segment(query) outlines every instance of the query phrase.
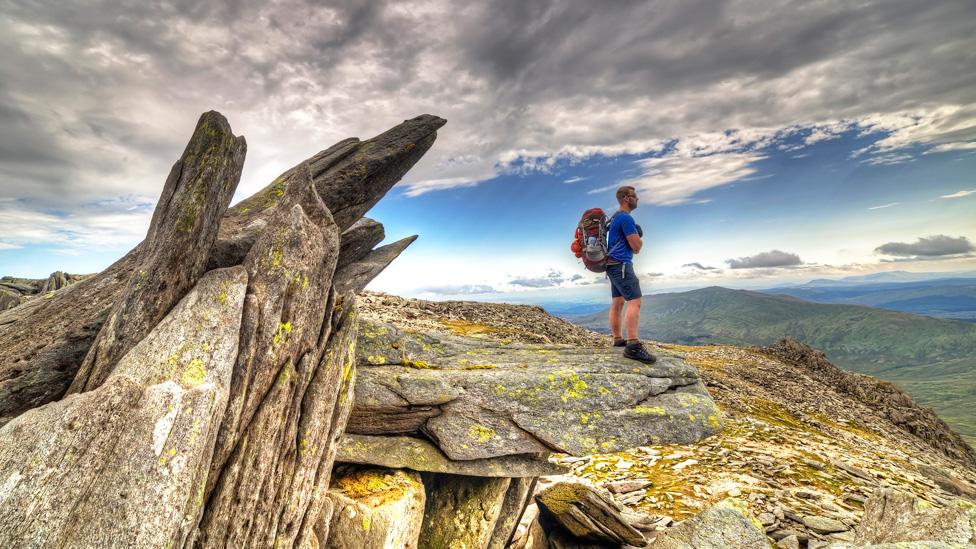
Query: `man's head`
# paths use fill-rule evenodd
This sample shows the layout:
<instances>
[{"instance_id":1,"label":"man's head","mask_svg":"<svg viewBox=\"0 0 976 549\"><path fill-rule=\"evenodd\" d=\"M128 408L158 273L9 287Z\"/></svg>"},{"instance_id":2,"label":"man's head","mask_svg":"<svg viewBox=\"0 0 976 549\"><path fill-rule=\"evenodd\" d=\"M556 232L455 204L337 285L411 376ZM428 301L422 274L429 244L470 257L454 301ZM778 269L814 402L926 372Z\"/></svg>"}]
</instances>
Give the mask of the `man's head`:
<instances>
[{"instance_id":1,"label":"man's head","mask_svg":"<svg viewBox=\"0 0 976 549\"><path fill-rule=\"evenodd\" d=\"M616 197L621 209L628 212L636 209L638 202L638 198L634 186L621 186L616 192Z\"/></svg>"}]
</instances>

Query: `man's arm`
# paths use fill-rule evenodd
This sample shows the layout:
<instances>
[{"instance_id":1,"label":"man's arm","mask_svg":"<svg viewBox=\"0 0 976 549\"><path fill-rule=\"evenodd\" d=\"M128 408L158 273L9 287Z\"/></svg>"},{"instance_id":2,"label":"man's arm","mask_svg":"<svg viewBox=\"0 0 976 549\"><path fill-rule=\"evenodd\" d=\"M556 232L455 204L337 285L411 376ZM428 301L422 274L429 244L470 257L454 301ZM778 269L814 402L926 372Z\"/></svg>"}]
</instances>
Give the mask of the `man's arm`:
<instances>
[{"instance_id":1,"label":"man's arm","mask_svg":"<svg viewBox=\"0 0 976 549\"><path fill-rule=\"evenodd\" d=\"M628 245L633 253L639 253L642 247L642 240L636 225L636 224L631 216L627 215L621 219L622 224L621 229L627 240Z\"/></svg>"},{"instance_id":2,"label":"man's arm","mask_svg":"<svg viewBox=\"0 0 976 549\"><path fill-rule=\"evenodd\" d=\"M627 241L633 253L638 254L642 247L642 238L636 233L626 235Z\"/></svg>"}]
</instances>

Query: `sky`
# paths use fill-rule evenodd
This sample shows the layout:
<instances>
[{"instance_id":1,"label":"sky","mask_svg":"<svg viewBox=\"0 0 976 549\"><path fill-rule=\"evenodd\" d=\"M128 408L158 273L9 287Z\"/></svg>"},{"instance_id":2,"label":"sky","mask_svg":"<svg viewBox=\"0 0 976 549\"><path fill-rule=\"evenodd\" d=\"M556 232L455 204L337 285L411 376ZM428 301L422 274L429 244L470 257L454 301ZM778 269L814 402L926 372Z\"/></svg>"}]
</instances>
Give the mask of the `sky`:
<instances>
[{"instance_id":1,"label":"sky","mask_svg":"<svg viewBox=\"0 0 976 549\"><path fill-rule=\"evenodd\" d=\"M424 112L448 119L432 149L368 215L385 224L388 242L413 234L421 235L369 288L415 297L523 301L606 299L606 279L585 270L568 249L579 215L589 207L615 211L614 189L633 184L641 199L634 216L645 232L645 247L634 260L645 293L710 285L755 287L892 270L955 272L976 269L976 11L971 1L657 1L313 2L301 0L204 2L0 1L0 274L40 278L56 270L80 273L102 270L142 239L170 166L178 158L201 112L217 109L248 142L248 155L235 201L248 196L303 159L348 136L366 138Z\"/></svg>"}]
</instances>

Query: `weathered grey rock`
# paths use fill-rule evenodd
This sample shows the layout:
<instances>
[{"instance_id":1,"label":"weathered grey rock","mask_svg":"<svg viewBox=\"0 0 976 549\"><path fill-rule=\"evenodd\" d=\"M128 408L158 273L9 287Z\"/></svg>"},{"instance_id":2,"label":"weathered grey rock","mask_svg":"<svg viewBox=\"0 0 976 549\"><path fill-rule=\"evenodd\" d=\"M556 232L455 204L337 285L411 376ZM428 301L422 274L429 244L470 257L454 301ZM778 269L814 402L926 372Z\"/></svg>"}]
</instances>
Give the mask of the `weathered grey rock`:
<instances>
[{"instance_id":1,"label":"weathered grey rock","mask_svg":"<svg viewBox=\"0 0 976 549\"><path fill-rule=\"evenodd\" d=\"M402 436L377 436L346 434L340 440L336 461L348 463L370 464L393 468L406 468L418 471L485 477L533 477L564 474L568 472L568 468L549 462L544 456L524 455L514 455L491 458L459 461L451 460L431 442L421 438Z\"/></svg>"},{"instance_id":2,"label":"weathered grey rock","mask_svg":"<svg viewBox=\"0 0 976 549\"><path fill-rule=\"evenodd\" d=\"M653 485L652 481L646 480L626 480L614 481L606 483L604 487L614 494L624 494L644 489Z\"/></svg>"},{"instance_id":3,"label":"weathered grey rock","mask_svg":"<svg viewBox=\"0 0 976 549\"><path fill-rule=\"evenodd\" d=\"M954 543L959 544L976 544L976 505L959 499L953 501L951 505L945 508L938 508L907 493L886 488L875 491L865 504L864 515L855 530L855 543L860 545L918 541Z\"/></svg>"},{"instance_id":4,"label":"weathered grey rock","mask_svg":"<svg viewBox=\"0 0 976 549\"><path fill-rule=\"evenodd\" d=\"M327 543L321 546L335 549L413 549L417 548L425 507L425 489L419 474L411 471L377 468L354 467L350 468L340 468L333 479L328 495L334 507L331 518Z\"/></svg>"},{"instance_id":5,"label":"weathered grey rock","mask_svg":"<svg viewBox=\"0 0 976 549\"><path fill-rule=\"evenodd\" d=\"M342 233L339 259L337 263L337 271L344 267L362 259L378 244L386 237L383 225L372 219L364 217L356 222Z\"/></svg>"},{"instance_id":6,"label":"weathered grey rock","mask_svg":"<svg viewBox=\"0 0 976 549\"><path fill-rule=\"evenodd\" d=\"M803 522L804 526L817 533L822 534L827 534L837 532L841 532L849 529L846 525L838 520L827 517L814 515L803 516Z\"/></svg>"},{"instance_id":7,"label":"weathered grey rock","mask_svg":"<svg viewBox=\"0 0 976 549\"><path fill-rule=\"evenodd\" d=\"M0 547L105 547L109 546L154 547L181 545L200 516L207 466L227 394L235 357L247 276L242 267L209 272L140 343L121 359L106 383L97 389L33 409L0 428Z\"/></svg>"},{"instance_id":8,"label":"weathered grey rock","mask_svg":"<svg viewBox=\"0 0 976 549\"><path fill-rule=\"evenodd\" d=\"M283 202L280 212L272 217L271 228L253 245L244 264L251 276L242 326L241 354L235 369L230 401L218 439L208 489L208 505L199 530L199 543L237 546L291 544L306 520L309 527L304 534L311 537L315 514L306 518L316 485L327 483L331 469L330 452L333 430L336 437L344 427L344 414L337 423L312 418L320 413L330 420L340 377L352 375L351 355L356 331L354 298L348 297L343 304L352 319L345 330L330 337L331 324L323 332L323 322L333 314L326 298L338 251L338 231L324 207L309 217L301 205ZM308 392L313 381L322 374L333 380L319 392ZM327 340L337 351L331 355L321 347ZM326 400L320 404L308 401L310 394ZM300 430L311 421L317 428ZM318 226L310 218L320 218Z\"/></svg>"},{"instance_id":9,"label":"weathered grey rock","mask_svg":"<svg viewBox=\"0 0 976 549\"><path fill-rule=\"evenodd\" d=\"M976 487L946 470L941 468L925 464L918 464L917 467L922 474L948 493L963 497L976 502Z\"/></svg>"},{"instance_id":10,"label":"weathered grey rock","mask_svg":"<svg viewBox=\"0 0 976 549\"><path fill-rule=\"evenodd\" d=\"M512 478L504 498L494 530L487 545L487 549L505 549L509 544L515 532L521 518L534 493L538 477L532 478L523 477L521 478Z\"/></svg>"},{"instance_id":11,"label":"weathered grey rock","mask_svg":"<svg viewBox=\"0 0 976 549\"><path fill-rule=\"evenodd\" d=\"M560 482L547 488L536 495L536 502L539 507L540 517L548 518L558 523L575 538L600 543L623 544L644 546L644 539L642 534L628 523L621 514L623 510L612 498L609 492L580 483Z\"/></svg>"},{"instance_id":12,"label":"weathered grey rock","mask_svg":"<svg viewBox=\"0 0 976 549\"><path fill-rule=\"evenodd\" d=\"M763 528L743 501L732 498L728 498L711 506L689 519L660 533L648 547L652 549L685 549L692 547L699 549L726 549L731 547L754 548L765 548L770 546Z\"/></svg>"},{"instance_id":13,"label":"weathered grey rock","mask_svg":"<svg viewBox=\"0 0 976 549\"><path fill-rule=\"evenodd\" d=\"M17 306L21 304L23 300L23 294L16 289L4 286L0 286L0 311L6 310Z\"/></svg>"},{"instance_id":14,"label":"weathered grey rock","mask_svg":"<svg viewBox=\"0 0 976 549\"><path fill-rule=\"evenodd\" d=\"M904 542L864 545L858 546L858 549L965 549L973 546L970 544L965 544L948 543L936 541L915 541L911 542Z\"/></svg>"},{"instance_id":15,"label":"weathered grey rock","mask_svg":"<svg viewBox=\"0 0 976 549\"><path fill-rule=\"evenodd\" d=\"M33 299L0 314L0 425L26 410L59 398L64 394L107 316L138 268L143 242L104 271L54 293L50 299ZM299 164L266 188L225 212L207 269L240 264L253 244L268 225L269 218L288 191L291 178L297 174L304 177L302 170L309 171L319 194L334 211L343 210L342 225L343 230L374 203L424 154L436 137L436 130L446 122L434 116L424 115L405 122L366 142L347 139ZM348 184L350 189L336 189L343 184Z\"/></svg>"},{"instance_id":16,"label":"weathered grey rock","mask_svg":"<svg viewBox=\"0 0 976 549\"><path fill-rule=\"evenodd\" d=\"M310 547L324 545L333 509L326 495L339 439L352 408L358 322L355 294L336 292L334 277L341 230L321 199L320 185L350 224L372 203L426 150L443 120L423 116L364 148L348 140L329 161L319 156L290 170L287 184L239 229L247 236L236 243L244 265L209 273L144 337L117 330L103 318L125 303L159 304L165 289L138 284L140 266L154 257L179 252L155 249L175 231L196 231L198 220L218 218L208 212L227 206L221 193L186 193L166 188L147 240L102 274L0 314L0 340L13 343L0 349L0 358L14 363L0 362L0 413L5 422L29 407L37 408L0 429L0 436L18 439L0 449L0 497L3 501L4 533L12 546L162 546L247 546ZM119 333L138 341L119 362L105 361L106 384L37 409L64 390L65 375L50 372L55 363L72 374L71 362L84 356L99 329L109 341ZM28 350L19 341L32 319L52 331ZM85 458L71 472L78 480L63 480L58 468L69 469L73 451ZM224 346L234 347L212 366L208 361ZM234 304L234 320L213 311ZM187 247L188 260L195 269L201 255ZM193 172L185 166L174 178L183 182ZM25 469L7 451L32 460ZM24 511L28 493L40 499ZM358 189L329 187L341 180ZM417 136L418 144L390 138ZM217 287L203 283L224 277ZM138 493L132 496L123 486L133 486ZM240 221L233 211L224 220ZM223 260L238 252L223 250ZM87 441L76 434L91 431ZM104 375L97 368L84 374ZM230 170L231 160L218 166ZM174 205L185 206L177 216ZM213 154L217 145L201 154Z\"/></svg>"},{"instance_id":17,"label":"weathered grey rock","mask_svg":"<svg viewBox=\"0 0 976 549\"><path fill-rule=\"evenodd\" d=\"M338 291L350 291L358 293L394 260L411 244L416 240L417 234L373 250L365 255L362 259L346 265L336 272L335 284Z\"/></svg>"},{"instance_id":18,"label":"weathered grey rock","mask_svg":"<svg viewBox=\"0 0 976 549\"><path fill-rule=\"evenodd\" d=\"M610 349L584 349L570 346L517 344L500 341L435 333L425 334L403 331L389 325L367 324L363 328L358 347L360 369L354 410L347 429L348 433L382 434L385 428L394 433L423 433L432 439L451 460L467 460L518 454L558 451L576 455L617 451L647 444L691 443L721 430L720 415L693 366L676 357L663 357L653 366L626 359ZM399 416L405 421L390 421Z\"/></svg>"},{"instance_id":19,"label":"weathered grey rock","mask_svg":"<svg viewBox=\"0 0 976 549\"><path fill-rule=\"evenodd\" d=\"M371 139L362 142L354 138L344 140L306 160L281 175L263 189L231 208L222 223L218 241L215 246L211 267L239 263L261 231L261 224L288 192L296 176L305 177L299 173L307 166L318 194L332 214L341 231L348 229L368 211L424 155L436 138L436 132L446 121L433 115L422 115L406 121Z\"/></svg>"},{"instance_id":20,"label":"weathered grey rock","mask_svg":"<svg viewBox=\"0 0 976 549\"><path fill-rule=\"evenodd\" d=\"M425 475L427 499L422 528L418 543L419 549L439 549L453 547L463 547L473 549L485 549L490 541L511 479L441 474Z\"/></svg>"},{"instance_id":21,"label":"weathered grey rock","mask_svg":"<svg viewBox=\"0 0 976 549\"><path fill-rule=\"evenodd\" d=\"M138 266L132 274L87 354L69 388L69 392L80 392L96 388L106 379L120 357L141 340L186 293L206 271L208 257L219 227L221 217L229 204L239 180L246 151L245 138L234 136L226 119L217 112L211 111L202 115L182 156L173 166L165 184L145 239L140 247Z\"/></svg>"},{"instance_id":22,"label":"weathered grey rock","mask_svg":"<svg viewBox=\"0 0 976 549\"><path fill-rule=\"evenodd\" d=\"M800 549L799 541L796 535L791 535L781 539L776 543L775 547L778 549Z\"/></svg>"},{"instance_id":23,"label":"weathered grey rock","mask_svg":"<svg viewBox=\"0 0 976 549\"><path fill-rule=\"evenodd\" d=\"M58 290L65 287L69 284L68 276L63 271L54 271L48 278L40 288L38 293L45 293Z\"/></svg>"}]
</instances>

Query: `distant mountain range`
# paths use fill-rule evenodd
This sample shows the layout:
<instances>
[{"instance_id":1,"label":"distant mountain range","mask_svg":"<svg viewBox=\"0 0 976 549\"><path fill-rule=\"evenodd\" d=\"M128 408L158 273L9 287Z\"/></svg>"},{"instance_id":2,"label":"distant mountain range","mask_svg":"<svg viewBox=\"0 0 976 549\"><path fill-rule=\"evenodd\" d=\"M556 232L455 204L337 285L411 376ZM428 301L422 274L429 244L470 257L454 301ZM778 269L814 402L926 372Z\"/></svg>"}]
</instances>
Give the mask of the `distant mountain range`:
<instances>
[{"instance_id":1,"label":"distant mountain range","mask_svg":"<svg viewBox=\"0 0 976 549\"><path fill-rule=\"evenodd\" d=\"M640 331L643 338L666 342L699 345L709 343L744 345L767 345L788 336L823 351L837 366L895 382L909 390L919 402L931 406L958 431L973 440L976 435L976 323L960 322L857 305L816 303L790 296L715 287L691 291L647 296L643 302ZM602 332L608 332L607 311L570 319L575 323Z\"/></svg>"},{"instance_id":2,"label":"distant mountain range","mask_svg":"<svg viewBox=\"0 0 976 549\"><path fill-rule=\"evenodd\" d=\"M787 295L819 303L854 304L950 319L976 322L976 276L969 278L945 278L916 281L868 281L863 277L858 277L859 281L849 280L814 280L802 285L759 290L765 293Z\"/></svg>"}]
</instances>

